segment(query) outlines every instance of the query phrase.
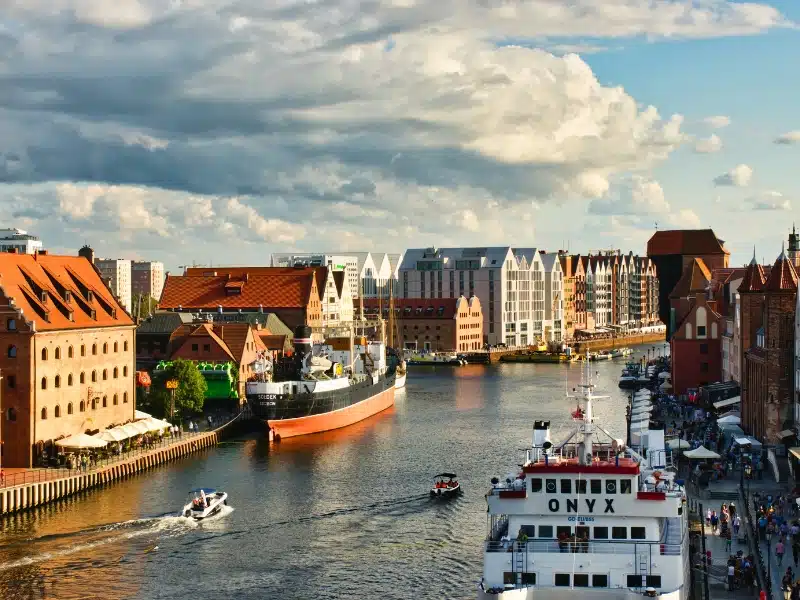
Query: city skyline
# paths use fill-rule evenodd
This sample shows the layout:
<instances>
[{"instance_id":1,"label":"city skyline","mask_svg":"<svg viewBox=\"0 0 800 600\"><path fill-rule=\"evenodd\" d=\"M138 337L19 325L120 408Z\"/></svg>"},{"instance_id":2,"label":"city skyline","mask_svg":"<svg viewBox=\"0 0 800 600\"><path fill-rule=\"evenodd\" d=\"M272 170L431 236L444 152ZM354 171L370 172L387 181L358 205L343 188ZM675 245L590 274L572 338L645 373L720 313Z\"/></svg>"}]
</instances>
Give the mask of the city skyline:
<instances>
[{"instance_id":1,"label":"city skyline","mask_svg":"<svg viewBox=\"0 0 800 600\"><path fill-rule=\"evenodd\" d=\"M338 1L338 11L302 2L274 9L239 0L217 14L209 2L159 3L131 0L129 10L64 2L12 4L2 27L21 55L6 62L0 122L8 141L0 156L0 222L38 234L50 250L73 255L86 240L100 255L163 261L169 270L190 263L267 264L271 252L401 250L427 246L529 246L583 253L613 247L640 253L655 229L713 227L731 252L731 265L746 264L755 246L759 260L773 262L788 231L800 185L791 177L800 151L800 127L792 101L799 88L788 61L775 60L796 45L800 8L787 1L741 4L712 0L703 3L577 0L545 12L543 2L458 3L385 5Z\"/></svg>"}]
</instances>

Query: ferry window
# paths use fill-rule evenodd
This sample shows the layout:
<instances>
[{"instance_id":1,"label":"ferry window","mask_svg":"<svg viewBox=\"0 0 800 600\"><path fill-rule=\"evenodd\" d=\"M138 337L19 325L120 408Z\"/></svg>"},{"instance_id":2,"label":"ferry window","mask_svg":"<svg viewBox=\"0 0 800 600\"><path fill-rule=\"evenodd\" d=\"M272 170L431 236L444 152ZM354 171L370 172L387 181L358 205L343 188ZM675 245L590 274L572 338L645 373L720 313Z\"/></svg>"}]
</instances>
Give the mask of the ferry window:
<instances>
[{"instance_id":1,"label":"ferry window","mask_svg":"<svg viewBox=\"0 0 800 600\"><path fill-rule=\"evenodd\" d=\"M562 479L561 482L561 493L564 494L570 494L571 492L571 480L567 479Z\"/></svg>"},{"instance_id":2,"label":"ferry window","mask_svg":"<svg viewBox=\"0 0 800 600\"><path fill-rule=\"evenodd\" d=\"M634 540L642 540L646 539L646 531L645 527L631 527L630 532L630 538Z\"/></svg>"},{"instance_id":3,"label":"ferry window","mask_svg":"<svg viewBox=\"0 0 800 600\"><path fill-rule=\"evenodd\" d=\"M627 527L612 527L612 539L617 540L623 540L627 539Z\"/></svg>"},{"instance_id":4,"label":"ferry window","mask_svg":"<svg viewBox=\"0 0 800 600\"><path fill-rule=\"evenodd\" d=\"M661 575L651 575L646 577L646 586L649 587L657 588L661 587Z\"/></svg>"},{"instance_id":5,"label":"ferry window","mask_svg":"<svg viewBox=\"0 0 800 600\"><path fill-rule=\"evenodd\" d=\"M572 531L571 526L557 526L557 531L556 529L557 537L561 539L562 536L567 537L571 536Z\"/></svg>"},{"instance_id":6,"label":"ferry window","mask_svg":"<svg viewBox=\"0 0 800 600\"><path fill-rule=\"evenodd\" d=\"M594 527L594 539L598 539L607 540L608 538L608 527Z\"/></svg>"},{"instance_id":7,"label":"ferry window","mask_svg":"<svg viewBox=\"0 0 800 600\"><path fill-rule=\"evenodd\" d=\"M570 574L556 573L554 577L554 583L556 587L570 587Z\"/></svg>"},{"instance_id":8,"label":"ferry window","mask_svg":"<svg viewBox=\"0 0 800 600\"><path fill-rule=\"evenodd\" d=\"M553 527L549 525L539 525L539 538L553 539Z\"/></svg>"},{"instance_id":9,"label":"ferry window","mask_svg":"<svg viewBox=\"0 0 800 600\"><path fill-rule=\"evenodd\" d=\"M522 573L521 581L522 585L536 585L536 573Z\"/></svg>"},{"instance_id":10,"label":"ferry window","mask_svg":"<svg viewBox=\"0 0 800 600\"><path fill-rule=\"evenodd\" d=\"M507 584L512 585L516 584L516 573L514 572L504 572L503 581L504 579L504 584Z\"/></svg>"},{"instance_id":11,"label":"ferry window","mask_svg":"<svg viewBox=\"0 0 800 600\"><path fill-rule=\"evenodd\" d=\"M531 481L531 492L541 492L542 488L542 480L539 478L532 478Z\"/></svg>"},{"instance_id":12,"label":"ferry window","mask_svg":"<svg viewBox=\"0 0 800 600\"><path fill-rule=\"evenodd\" d=\"M627 578L626 587L631 588L636 588L645 587L644 583L645 577L640 575L628 575Z\"/></svg>"},{"instance_id":13,"label":"ferry window","mask_svg":"<svg viewBox=\"0 0 800 600\"><path fill-rule=\"evenodd\" d=\"M592 587L608 587L608 575L604 574L593 574L592 577Z\"/></svg>"},{"instance_id":14,"label":"ferry window","mask_svg":"<svg viewBox=\"0 0 800 600\"><path fill-rule=\"evenodd\" d=\"M557 490L556 481L555 479L546 479L546 489L547 493L556 493Z\"/></svg>"},{"instance_id":15,"label":"ferry window","mask_svg":"<svg viewBox=\"0 0 800 600\"><path fill-rule=\"evenodd\" d=\"M592 494L602 494L602 481L597 479L592 479L590 482L590 490Z\"/></svg>"},{"instance_id":16,"label":"ferry window","mask_svg":"<svg viewBox=\"0 0 800 600\"><path fill-rule=\"evenodd\" d=\"M525 534L528 538L532 538L535 537L535 526L533 525L522 525L520 528L520 534Z\"/></svg>"},{"instance_id":17,"label":"ferry window","mask_svg":"<svg viewBox=\"0 0 800 600\"><path fill-rule=\"evenodd\" d=\"M630 494L632 489L631 480L627 479L624 479L620 480L620 493L623 494Z\"/></svg>"},{"instance_id":18,"label":"ferry window","mask_svg":"<svg viewBox=\"0 0 800 600\"><path fill-rule=\"evenodd\" d=\"M617 488L616 480L606 480L605 490L607 494L615 494L616 492L616 486Z\"/></svg>"},{"instance_id":19,"label":"ferry window","mask_svg":"<svg viewBox=\"0 0 800 600\"><path fill-rule=\"evenodd\" d=\"M577 573L573 577L573 583L574 587L589 587L589 574Z\"/></svg>"},{"instance_id":20,"label":"ferry window","mask_svg":"<svg viewBox=\"0 0 800 600\"><path fill-rule=\"evenodd\" d=\"M575 490L577 494L587 494L587 480L582 479L580 480L575 480Z\"/></svg>"}]
</instances>

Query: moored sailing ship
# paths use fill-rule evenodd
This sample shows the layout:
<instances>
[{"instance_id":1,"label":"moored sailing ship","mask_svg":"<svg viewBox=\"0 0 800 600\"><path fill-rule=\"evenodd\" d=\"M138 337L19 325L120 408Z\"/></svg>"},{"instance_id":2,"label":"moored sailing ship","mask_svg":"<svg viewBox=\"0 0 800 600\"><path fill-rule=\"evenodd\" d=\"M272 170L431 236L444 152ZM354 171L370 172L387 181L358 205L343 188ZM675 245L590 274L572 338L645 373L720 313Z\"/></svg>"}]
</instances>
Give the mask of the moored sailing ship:
<instances>
[{"instance_id":1,"label":"moored sailing ship","mask_svg":"<svg viewBox=\"0 0 800 600\"><path fill-rule=\"evenodd\" d=\"M484 572L478 600L630 599L649 595L671 600L683 600L689 596L688 516L683 487L668 463L663 429L642 432L641 441L646 451L629 448L594 422L592 402L604 397L594 396L592 383L583 384L582 404L571 415L577 426L565 442L551 443L549 422L535 421L532 442L518 473L510 475L502 485L496 477L487 496L489 525L484 551ZM608 438L606 442L594 441L595 430Z\"/></svg>"},{"instance_id":2,"label":"moored sailing ship","mask_svg":"<svg viewBox=\"0 0 800 600\"><path fill-rule=\"evenodd\" d=\"M268 424L270 438L275 440L337 429L356 423L387 409L394 404L396 368L392 361L388 361L384 341L369 341L364 337L334 338L313 345L311 328L300 326L294 331L294 355L274 363L265 354L253 363L254 378L246 383L246 396L253 413Z\"/></svg>"}]
</instances>

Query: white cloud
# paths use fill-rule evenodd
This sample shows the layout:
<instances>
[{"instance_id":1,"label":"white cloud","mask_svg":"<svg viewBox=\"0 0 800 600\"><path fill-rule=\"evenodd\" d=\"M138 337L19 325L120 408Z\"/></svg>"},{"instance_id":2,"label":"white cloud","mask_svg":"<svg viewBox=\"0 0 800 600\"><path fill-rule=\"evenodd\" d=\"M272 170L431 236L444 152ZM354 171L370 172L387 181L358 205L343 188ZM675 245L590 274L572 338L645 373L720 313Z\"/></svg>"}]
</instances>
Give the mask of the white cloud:
<instances>
[{"instance_id":1,"label":"white cloud","mask_svg":"<svg viewBox=\"0 0 800 600\"><path fill-rule=\"evenodd\" d=\"M695 141L694 151L698 153L705 154L717 153L722 149L723 145L722 141L716 134L712 134L709 138L702 138Z\"/></svg>"},{"instance_id":2,"label":"white cloud","mask_svg":"<svg viewBox=\"0 0 800 600\"><path fill-rule=\"evenodd\" d=\"M785 145L789 145L797 143L800 143L800 130L795 130L783 134L779 136L775 139L775 144Z\"/></svg>"},{"instance_id":3,"label":"white cloud","mask_svg":"<svg viewBox=\"0 0 800 600\"><path fill-rule=\"evenodd\" d=\"M726 186L745 187L750 184L753 174L753 169L749 166L745 164L740 164L735 167L726 173L718 176L714 180L714 184L718 186Z\"/></svg>"},{"instance_id":4,"label":"white cloud","mask_svg":"<svg viewBox=\"0 0 800 600\"><path fill-rule=\"evenodd\" d=\"M745 206L753 210L786 211L791 211L791 203L789 199L784 196L784 194L778 191L766 191L748 198L745 202Z\"/></svg>"},{"instance_id":5,"label":"white cloud","mask_svg":"<svg viewBox=\"0 0 800 600\"><path fill-rule=\"evenodd\" d=\"M717 129L724 128L730 125L731 120L728 116L719 115L715 116L711 116L704 119L705 123L712 128Z\"/></svg>"},{"instance_id":6,"label":"white cloud","mask_svg":"<svg viewBox=\"0 0 800 600\"><path fill-rule=\"evenodd\" d=\"M589 213L594 214L622 216L640 215L656 215L670 212L670 206L665 199L663 187L657 181L638 175L634 175L617 186L613 196L592 200L589 206Z\"/></svg>"}]
</instances>

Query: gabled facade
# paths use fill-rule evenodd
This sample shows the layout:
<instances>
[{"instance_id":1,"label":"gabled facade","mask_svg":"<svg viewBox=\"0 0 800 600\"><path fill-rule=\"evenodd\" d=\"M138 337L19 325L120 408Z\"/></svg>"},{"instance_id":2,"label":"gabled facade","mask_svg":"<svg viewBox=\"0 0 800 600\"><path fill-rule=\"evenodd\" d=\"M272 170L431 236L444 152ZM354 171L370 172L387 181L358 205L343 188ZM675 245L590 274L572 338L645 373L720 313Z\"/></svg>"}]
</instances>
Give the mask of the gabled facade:
<instances>
[{"instance_id":1,"label":"gabled facade","mask_svg":"<svg viewBox=\"0 0 800 600\"><path fill-rule=\"evenodd\" d=\"M632 261L632 255L622 255L617 257L617 262L614 277L615 288L614 293L614 324L619 326L624 329L627 329L630 318L630 265Z\"/></svg>"},{"instance_id":2,"label":"gabled facade","mask_svg":"<svg viewBox=\"0 0 800 600\"><path fill-rule=\"evenodd\" d=\"M540 257L543 267L545 288L544 292L545 306L543 325L543 334L542 338L544 342L562 342L565 336L564 331L563 299L564 295L563 286L563 274L558 254L541 252Z\"/></svg>"},{"instance_id":3,"label":"gabled facade","mask_svg":"<svg viewBox=\"0 0 800 600\"><path fill-rule=\"evenodd\" d=\"M558 255L563 277L563 308L564 340L570 340L573 338L576 327L576 266L573 261L573 257L565 252L560 251Z\"/></svg>"}]
</instances>

